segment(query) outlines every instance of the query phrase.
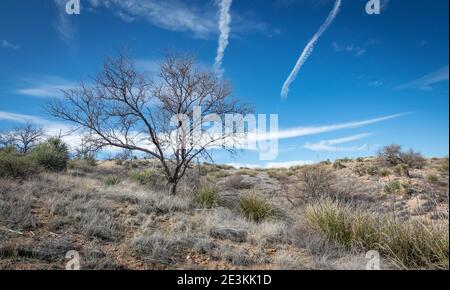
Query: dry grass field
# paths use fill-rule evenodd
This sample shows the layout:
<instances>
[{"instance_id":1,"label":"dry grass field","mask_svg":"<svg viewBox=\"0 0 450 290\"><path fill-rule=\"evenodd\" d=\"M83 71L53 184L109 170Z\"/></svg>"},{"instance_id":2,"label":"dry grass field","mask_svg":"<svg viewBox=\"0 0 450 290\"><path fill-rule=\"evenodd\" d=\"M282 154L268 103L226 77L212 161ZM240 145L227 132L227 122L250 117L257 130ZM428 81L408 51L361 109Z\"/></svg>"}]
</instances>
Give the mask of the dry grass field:
<instances>
[{"instance_id":1,"label":"dry grass field","mask_svg":"<svg viewBox=\"0 0 450 290\"><path fill-rule=\"evenodd\" d=\"M143 160L125 161L98 161L96 165L80 161L70 161L68 169L60 173L40 172L24 178L0 177L0 269L65 269L65 253L75 249L80 255L82 269L365 269L367 261L364 254L371 249L381 252L381 269L448 269L448 158L427 159L424 168L411 170L407 178L398 167L382 167L374 157L354 160L347 159L287 169L254 170L207 164L193 166L180 186L177 196L169 195L157 163Z\"/></svg>"}]
</instances>

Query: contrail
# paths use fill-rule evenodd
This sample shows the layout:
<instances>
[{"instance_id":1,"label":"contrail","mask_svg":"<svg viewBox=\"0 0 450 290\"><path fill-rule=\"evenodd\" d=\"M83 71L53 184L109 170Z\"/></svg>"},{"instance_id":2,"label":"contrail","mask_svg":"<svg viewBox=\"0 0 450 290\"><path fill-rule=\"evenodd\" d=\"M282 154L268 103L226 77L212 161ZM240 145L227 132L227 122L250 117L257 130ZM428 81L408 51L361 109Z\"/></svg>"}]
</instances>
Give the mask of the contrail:
<instances>
[{"instance_id":1,"label":"contrail","mask_svg":"<svg viewBox=\"0 0 450 290\"><path fill-rule=\"evenodd\" d=\"M221 77L223 73L222 66L222 62L224 57L224 53L229 43L229 36L231 20L230 9L232 4L232 0L222 0L220 4L220 12L219 27L220 33L218 45L217 54L215 60L215 70L217 75Z\"/></svg>"},{"instance_id":2,"label":"contrail","mask_svg":"<svg viewBox=\"0 0 450 290\"><path fill-rule=\"evenodd\" d=\"M340 9L341 4L341 0L336 0L335 4L331 12L325 22L324 22L316 33L308 43L302 53L295 66L293 70L285 82L282 88L281 94L282 98L287 98L289 92L289 88L291 84L295 79L300 69L306 61L313 51L315 45L321 36L332 23L335 19Z\"/></svg>"}]
</instances>

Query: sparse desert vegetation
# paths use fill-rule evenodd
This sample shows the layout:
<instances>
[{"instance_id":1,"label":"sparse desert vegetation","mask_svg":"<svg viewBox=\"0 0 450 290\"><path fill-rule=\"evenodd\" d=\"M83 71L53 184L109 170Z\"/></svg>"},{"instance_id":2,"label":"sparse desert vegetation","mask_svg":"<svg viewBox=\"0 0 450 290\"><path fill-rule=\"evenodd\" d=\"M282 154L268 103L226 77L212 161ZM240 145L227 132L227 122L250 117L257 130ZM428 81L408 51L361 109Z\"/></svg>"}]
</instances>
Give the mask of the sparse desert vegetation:
<instances>
[{"instance_id":1,"label":"sparse desert vegetation","mask_svg":"<svg viewBox=\"0 0 450 290\"><path fill-rule=\"evenodd\" d=\"M170 195L157 162L150 160L95 161L69 160L64 145L52 138L37 145L25 155L12 148L2 148L0 154L0 269L64 269L65 253L70 250L79 251L81 258L81 268L89 269L365 269L365 253L370 250L380 251L383 269L448 269L448 158L423 159L417 167L414 162L385 164L384 156L338 161L342 166L329 162L286 169L254 170L204 164L192 164L179 185L177 195ZM396 174L395 170L399 165L407 168L409 174Z\"/></svg>"}]
</instances>

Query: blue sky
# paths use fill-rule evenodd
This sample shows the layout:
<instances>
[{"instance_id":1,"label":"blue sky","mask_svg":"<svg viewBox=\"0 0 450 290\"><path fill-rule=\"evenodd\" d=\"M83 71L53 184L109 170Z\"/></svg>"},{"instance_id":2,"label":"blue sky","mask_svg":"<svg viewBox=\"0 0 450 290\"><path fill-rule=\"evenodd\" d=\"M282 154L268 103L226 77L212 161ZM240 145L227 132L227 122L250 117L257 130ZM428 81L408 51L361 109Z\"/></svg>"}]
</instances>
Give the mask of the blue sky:
<instances>
[{"instance_id":1,"label":"blue sky","mask_svg":"<svg viewBox=\"0 0 450 290\"><path fill-rule=\"evenodd\" d=\"M279 130L288 137L279 140L279 157L270 164L259 160L257 151L241 152L232 160L226 152L215 152L217 162L269 166L291 164L337 158L372 155L383 145L395 143L417 150L428 156L445 156L449 153L448 102L448 0L383 0L381 15L368 15L365 11L366 0L343 0L339 12L320 37L290 86L289 94L285 99L280 96L281 89L305 47L327 18L335 4L335 0L233 0L230 12L231 22L229 37L222 64L223 76L233 84L234 96L253 104L256 112L264 114L279 114ZM60 89L72 87L78 80L93 76L106 56L113 55L124 46L141 69L153 70L166 49L193 52L204 66L213 66L218 46L220 1L142 0L81 0L81 15L68 15L64 13L65 0L1 0L0 9L0 129L6 129L17 125L24 120L32 120L48 128L53 132L63 125L46 115L42 107L48 98L57 95Z\"/></svg>"}]
</instances>

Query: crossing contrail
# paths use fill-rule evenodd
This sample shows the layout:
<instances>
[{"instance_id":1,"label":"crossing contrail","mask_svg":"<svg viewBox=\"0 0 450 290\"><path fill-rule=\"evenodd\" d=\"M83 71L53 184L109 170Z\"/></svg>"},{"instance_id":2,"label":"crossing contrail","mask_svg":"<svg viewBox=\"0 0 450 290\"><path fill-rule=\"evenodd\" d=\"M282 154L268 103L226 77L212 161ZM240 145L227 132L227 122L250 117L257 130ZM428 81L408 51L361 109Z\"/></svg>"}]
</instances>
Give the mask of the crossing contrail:
<instances>
[{"instance_id":1,"label":"crossing contrail","mask_svg":"<svg viewBox=\"0 0 450 290\"><path fill-rule=\"evenodd\" d=\"M217 54L215 60L215 65L214 67L217 75L221 77L223 73L222 66L222 62L224 57L224 53L229 43L229 37L231 20L230 9L232 4L232 0L222 0L220 4L220 10L219 29L220 33L218 45Z\"/></svg>"},{"instance_id":2,"label":"crossing contrail","mask_svg":"<svg viewBox=\"0 0 450 290\"><path fill-rule=\"evenodd\" d=\"M299 58L294 68L289 76L285 82L282 88L281 94L282 98L287 98L289 92L289 88L291 84L295 79L300 69L312 53L315 45L321 36L326 30L333 22L339 12L342 0L336 0L335 4L332 10L326 20L321 26L314 36L310 40L307 44Z\"/></svg>"}]
</instances>

